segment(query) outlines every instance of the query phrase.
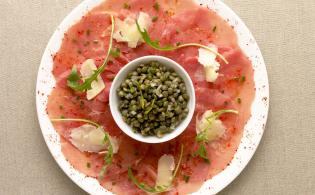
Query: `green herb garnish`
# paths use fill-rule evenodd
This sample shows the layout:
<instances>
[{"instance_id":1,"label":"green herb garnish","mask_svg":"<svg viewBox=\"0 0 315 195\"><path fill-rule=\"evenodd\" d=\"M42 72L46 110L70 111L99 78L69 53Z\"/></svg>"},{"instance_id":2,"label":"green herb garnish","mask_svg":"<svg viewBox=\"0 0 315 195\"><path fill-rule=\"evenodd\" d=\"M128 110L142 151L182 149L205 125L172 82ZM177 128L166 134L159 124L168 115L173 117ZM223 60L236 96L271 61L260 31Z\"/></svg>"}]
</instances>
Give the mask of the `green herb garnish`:
<instances>
[{"instance_id":1,"label":"green herb garnish","mask_svg":"<svg viewBox=\"0 0 315 195\"><path fill-rule=\"evenodd\" d=\"M159 11L160 7L159 3L157 2L155 2L153 6L153 8L157 11Z\"/></svg>"},{"instance_id":2,"label":"green herb garnish","mask_svg":"<svg viewBox=\"0 0 315 195\"><path fill-rule=\"evenodd\" d=\"M77 70L76 66L74 65L70 74L68 77L67 81L67 85L72 89L75 91L80 91L82 92L91 89L91 85L93 81L97 80L98 76L104 71L109 59L110 54L112 49L113 39L114 28L115 24L114 18L115 17L111 16L111 20L112 24L110 40L107 55L103 63L98 69L93 72L95 73L88 78L82 83L80 83L81 78L78 73Z\"/></svg>"},{"instance_id":3,"label":"green herb garnish","mask_svg":"<svg viewBox=\"0 0 315 195\"><path fill-rule=\"evenodd\" d=\"M137 187L146 192L151 193L161 193L167 191L171 185L169 186L158 186L152 187L142 182L139 182L135 177L133 174L132 168L130 167L128 167L128 177ZM179 160L172 177L172 182L173 182L179 169L180 164L181 164L183 153L183 145L181 145L181 150Z\"/></svg>"},{"instance_id":4,"label":"green herb garnish","mask_svg":"<svg viewBox=\"0 0 315 195\"><path fill-rule=\"evenodd\" d=\"M132 7L127 3L126 2L123 4L123 8L126 9L130 9Z\"/></svg>"},{"instance_id":5,"label":"green herb garnish","mask_svg":"<svg viewBox=\"0 0 315 195\"><path fill-rule=\"evenodd\" d=\"M220 111L213 112L211 116L207 117L206 119L208 123L208 126L199 133L197 134L196 139L197 142L207 142L208 140L208 131L211 129L213 121L217 119L223 114L227 113L231 113L238 114L238 111L234 110L218 110Z\"/></svg>"},{"instance_id":6,"label":"green herb garnish","mask_svg":"<svg viewBox=\"0 0 315 195\"><path fill-rule=\"evenodd\" d=\"M77 118L64 118L60 119L51 119L52 122L81 122L88 123L98 128L100 127L100 125L90 120Z\"/></svg>"},{"instance_id":7,"label":"green herb garnish","mask_svg":"<svg viewBox=\"0 0 315 195\"><path fill-rule=\"evenodd\" d=\"M246 77L244 76L243 75L240 79L240 82L243 83L246 81Z\"/></svg>"},{"instance_id":8,"label":"green herb garnish","mask_svg":"<svg viewBox=\"0 0 315 195\"><path fill-rule=\"evenodd\" d=\"M108 166L112 163L113 155L113 147L111 143L109 137L109 135L106 131L105 134L103 142L104 144L108 144L108 150L105 156L104 157L104 161L105 163L102 168L100 173L99 174L99 180L102 180L106 172Z\"/></svg>"},{"instance_id":9,"label":"green herb garnish","mask_svg":"<svg viewBox=\"0 0 315 195\"><path fill-rule=\"evenodd\" d=\"M238 114L238 111L234 110L218 110L220 111L213 112L211 116L206 117L207 123L208 121L208 126L196 135L196 140L199 144L197 151L193 154L193 157L197 157L198 156L205 160L208 163L210 163L210 161L208 158L208 156L205 144L208 142L208 132L212 127L213 122L219 118L222 114L227 113L231 113Z\"/></svg>"},{"instance_id":10,"label":"green herb garnish","mask_svg":"<svg viewBox=\"0 0 315 195\"><path fill-rule=\"evenodd\" d=\"M158 16L153 16L152 18L152 22L156 22L158 20Z\"/></svg>"},{"instance_id":11,"label":"green herb garnish","mask_svg":"<svg viewBox=\"0 0 315 195\"><path fill-rule=\"evenodd\" d=\"M237 103L240 104L241 104L242 101L241 98L238 97L237 99Z\"/></svg>"},{"instance_id":12,"label":"green herb garnish","mask_svg":"<svg viewBox=\"0 0 315 195\"><path fill-rule=\"evenodd\" d=\"M111 49L110 55L115 58L119 57L121 52L120 53L120 49L118 48L113 49L115 48Z\"/></svg>"},{"instance_id":13,"label":"green herb garnish","mask_svg":"<svg viewBox=\"0 0 315 195\"><path fill-rule=\"evenodd\" d=\"M91 30L89 29L86 30L86 35L89 36L91 34Z\"/></svg>"},{"instance_id":14,"label":"green herb garnish","mask_svg":"<svg viewBox=\"0 0 315 195\"><path fill-rule=\"evenodd\" d=\"M207 154L206 146L203 144L199 144L199 146L196 152L191 156L196 157L197 157L197 156L203 159L204 159L205 162L210 163L210 161L208 157L208 152Z\"/></svg>"},{"instance_id":15,"label":"green herb garnish","mask_svg":"<svg viewBox=\"0 0 315 195\"><path fill-rule=\"evenodd\" d=\"M158 189L154 188L156 187L152 187L144 183L140 182L134 177L131 167L128 167L128 176L131 181L139 188L144 191L150 193L159 193L163 192L168 188L160 189L162 188Z\"/></svg>"},{"instance_id":16,"label":"green herb garnish","mask_svg":"<svg viewBox=\"0 0 315 195\"><path fill-rule=\"evenodd\" d=\"M141 30L141 28L139 25L138 21L136 19L136 22L137 28L143 39L148 45L157 50L162 51L171 51L182 48L187 47L197 47L202 48L209 51L213 53L219 57L227 64L228 64L228 62L225 58L224 56L223 56L219 53L215 51L211 48L197 43L191 43L181 44L177 46L167 45L166 45L162 47L159 42L158 40L152 40L149 35L146 29Z\"/></svg>"},{"instance_id":17,"label":"green herb garnish","mask_svg":"<svg viewBox=\"0 0 315 195\"><path fill-rule=\"evenodd\" d=\"M104 144L108 144L108 150L105 156L104 155L104 160L105 164L102 168L99 174L99 179L101 180L106 172L107 167L112 163L113 155L113 147L109 137L110 137L108 133L104 131L105 136L104 137L103 142ZM81 122L88 123L96 127L96 128L100 128L101 126L98 124L90 120L77 118L65 118L61 119L51 119L52 122ZM87 162L87 167L90 166Z\"/></svg>"},{"instance_id":18,"label":"green herb garnish","mask_svg":"<svg viewBox=\"0 0 315 195\"><path fill-rule=\"evenodd\" d=\"M185 183L188 183L190 178L191 177L187 175L183 175L183 181L184 179Z\"/></svg>"}]
</instances>

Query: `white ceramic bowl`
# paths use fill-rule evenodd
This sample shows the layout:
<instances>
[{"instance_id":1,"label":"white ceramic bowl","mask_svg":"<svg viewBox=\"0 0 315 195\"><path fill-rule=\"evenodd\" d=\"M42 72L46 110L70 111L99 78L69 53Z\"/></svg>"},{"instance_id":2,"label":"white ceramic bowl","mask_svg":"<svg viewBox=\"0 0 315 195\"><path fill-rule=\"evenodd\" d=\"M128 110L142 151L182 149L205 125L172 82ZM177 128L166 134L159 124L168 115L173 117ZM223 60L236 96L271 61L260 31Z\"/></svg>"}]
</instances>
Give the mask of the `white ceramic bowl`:
<instances>
[{"instance_id":1,"label":"white ceramic bowl","mask_svg":"<svg viewBox=\"0 0 315 195\"><path fill-rule=\"evenodd\" d=\"M145 56L136 59L130 62L121 69L116 76L111 86L109 97L109 103L111 112L115 121L122 131L132 138L139 141L147 143L160 143L168 141L176 137L182 133L186 128L192 119L195 108L195 93L194 89L193 84L188 74L179 64L172 60L168 58L160 56ZM185 83L188 94L190 98L187 105L189 110L189 112L186 118L171 132L164 135L160 138L155 136L143 136L139 133L135 133L129 125L123 121L122 116L118 108L119 98L117 94L117 89L126 78L128 73L136 69L138 65L145 63L152 62L150 61L155 61L159 62L165 66L165 67L173 69L182 78Z\"/></svg>"}]
</instances>

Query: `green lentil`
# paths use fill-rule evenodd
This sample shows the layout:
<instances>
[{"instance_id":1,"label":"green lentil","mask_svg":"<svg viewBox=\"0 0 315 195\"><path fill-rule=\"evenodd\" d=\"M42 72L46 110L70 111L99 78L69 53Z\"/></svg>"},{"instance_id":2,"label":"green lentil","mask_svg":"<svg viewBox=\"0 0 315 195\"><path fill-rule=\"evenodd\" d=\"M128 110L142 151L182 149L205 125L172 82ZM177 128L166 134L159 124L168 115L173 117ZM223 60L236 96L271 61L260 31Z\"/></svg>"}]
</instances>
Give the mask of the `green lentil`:
<instances>
[{"instance_id":1,"label":"green lentil","mask_svg":"<svg viewBox=\"0 0 315 195\"><path fill-rule=\"evenodd\" d=\"M184 81L173 69L169 69L155 60L150 62L145 64L141 64L133 71L129 72L126 79L121 84L117 90L117 94L120 100L118 106L124 121L131 126L134 132L142 134L144 136L149 136L151 135L161 137L165 134L172 132L181 121L184 120L188 113L187 103L189 99Z\"/></svg>"}]
</instances>

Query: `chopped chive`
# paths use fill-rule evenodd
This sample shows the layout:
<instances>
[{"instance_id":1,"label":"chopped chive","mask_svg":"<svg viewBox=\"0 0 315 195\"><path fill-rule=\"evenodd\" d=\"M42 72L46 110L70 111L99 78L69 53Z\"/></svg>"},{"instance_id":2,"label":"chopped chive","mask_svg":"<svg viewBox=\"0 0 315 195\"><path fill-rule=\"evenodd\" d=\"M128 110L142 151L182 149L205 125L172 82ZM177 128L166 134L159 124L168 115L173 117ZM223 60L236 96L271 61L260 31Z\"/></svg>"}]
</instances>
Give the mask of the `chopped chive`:
<instances>
[{"instance_id":1,"label":"chopped chive","mask_svg":"<svg viewBox=\"0 0 315 195\"><path fill-rule=\"evenodd\" d=\"M190 178L191 177L187 175L183 175L183 180L184 178L185 183L188 183Z\"/></svg>"},{"instance_id":2,"label":"chopped chive","mask_svg":"<svg viewBox=\"0 0 315 195\"><path fill-rule=\"evenodd\" d=\"M86 35L89 36L91 32L91 30L89 29L86 30Z\"/></svg>"},{"instance_id":3,"label":"chopped chive","mask_svg":"<svg viewBox=\"0 0 315 195\"><path fill-rule=\"evenodd\" d=\"M118 48L115 48L111 49L110 53L112 57L116 58L120 56L120 49Z\"/></svg>"},{"instance_id":4,"label":"chopped chive","mask_svg":"<svg viewBox=\"0 0 315 195\"><path fill-rule=\"evenodd\" d=\"M126 2L123 4L123 8L126 9L130 9L132 7L127 3Z\"/></svg>"},{"instance_id":5,"label":"chopped chive","mask_svg":"<svg viewBox=\"0 0 315 195\"><path fill-rule=\"evenodd\" d=\"M71 40L73 44L77 43L77 40L75 38L71 38L73 39Z\"/></svg>"},{"instance_id":6,"label":"chopped chive","mask_svg":"<svg viewBox=\"0 0 315 195\"><path fill-rule=\"evenodd\" d=\"M152 18L152 22L156 22L158 20L158 16L153 16Z\"/></svg>"},{"instance_id":7,"label":"chopped chive","mask_svg":"<svg viewBox=\"0 0 315 195\"><path fill-rule=\"evenodd\" d=\"M240 104L241 104L242 101L241 98L237 98L237 103Z\"/></svg>"},{"instance_id":8,"label":"chopped chive","mask_svg":"<svg viewBox=\"0 0 315 195\"><path fill-rule=\"evenodd\" d=\"M160 7L159 3L157 2L155 2L153 6L153 8L157 11L159 11Z\"/></svg>"},{"instance_id":9,"label":"chopped chive","mask_svg":"<svg viewBox=\"0 0 315 195\"><path fill-rule=\"evenodd\" d=\"M244 76L243 75L240 79L240 82L243 83L246 81L246 77Z\"/></svg>"}]
</instances>

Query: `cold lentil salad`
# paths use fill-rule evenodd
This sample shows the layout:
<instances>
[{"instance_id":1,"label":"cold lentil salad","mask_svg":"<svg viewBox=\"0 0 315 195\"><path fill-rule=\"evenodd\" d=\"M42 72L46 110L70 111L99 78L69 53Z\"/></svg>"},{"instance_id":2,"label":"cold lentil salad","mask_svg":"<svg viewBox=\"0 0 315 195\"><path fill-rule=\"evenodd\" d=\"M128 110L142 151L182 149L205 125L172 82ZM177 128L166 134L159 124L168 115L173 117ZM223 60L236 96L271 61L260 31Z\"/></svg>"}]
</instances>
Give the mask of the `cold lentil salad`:
<instances>
[{"instance_id":1,"label":"cold lentil salad","mask_svg":"<svg viewBox=\"0 0 315 195\"><path fill-rule=\"evenodd\" d=\"M117 90L117 93L120 98L119 103L119 109L125 122L131 126L134 132L140 133L144 136L153 135L161 137L165 134L173 131L187 115L189 110L188 110L187 105L189 98L184 81L173 69L167 69L166 66L156 61L152 61L145 64L140 64L136 69L129 73L126 79L125 79Z\"/></svg>"},{"instance_id":2,"label":"cold lentil salad","mask_svg":"<svg viewBox=\"0 0 315 195\"><path fill-rule=\"evenodd\" d=\"M233 28L215 13L196 4L191 0L179 0L180 4L172 4L167 1L157 0L108 0L92 10L66 32L60 49L53 57L53 74L56 80L56 85L49 97L47 108L48 114L61 138L62 153L73 167L86 175L97 179L104 188L116 194L144 194L151 193L188 194L197 191L205 181L211 178L228 166L240 143L244 126L250 115L250 109L254 94L253 70L251 63L238 45L237 38ZM193 119L183 133L173 140L160 144L147 144L138 142L125 135L119 128L115 122L109 108L109 92L113 79L120 69L132 60L146 55L159 55L167 57L179 63L187 72L193 81L196 97L196 106ZM175 128L188 114L187 103L189 98L182 80L176 73L155 62L142 64L124 80L117 94L120 98L119 108L126 121L135 131L144 135L152 135L161 136Z\"/></svg>"}]
</instances>

